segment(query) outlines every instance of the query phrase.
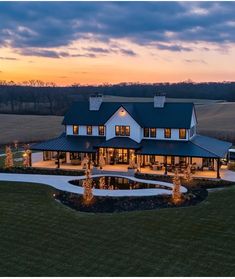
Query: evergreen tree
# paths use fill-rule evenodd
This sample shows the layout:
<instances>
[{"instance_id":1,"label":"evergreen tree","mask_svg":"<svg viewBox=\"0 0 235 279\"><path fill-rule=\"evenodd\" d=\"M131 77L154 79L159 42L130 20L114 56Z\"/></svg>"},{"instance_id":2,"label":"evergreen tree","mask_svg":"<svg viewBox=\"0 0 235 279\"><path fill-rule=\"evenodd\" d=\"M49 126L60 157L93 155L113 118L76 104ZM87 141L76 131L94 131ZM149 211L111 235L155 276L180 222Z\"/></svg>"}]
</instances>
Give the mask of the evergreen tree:
<instances>
[{"instance_id":1,"label":"evergreen tree","mask_svg":"<svg viewBox=\"0 0 235 279\"><path fill-rule=\"evenodd\" d=\"M5 168L12 168L14 165L13 156L10 146L6 146L6 150L5 152L6 156L5 161Z\"/></svg>"},{"instance_id":2,"label":"evergreen tree","mask_svg":"<svg viewBox=\"0 0 235 279\"><path fill-rule=\"evenodd\" d=\"M172 199L175 204L179 203L181 201L182 197L180 190L181 185L180 176L179 178L178 170L176 170L175 173L173 180L173 186L172 195Z\"/></svg>"}]
</instances>

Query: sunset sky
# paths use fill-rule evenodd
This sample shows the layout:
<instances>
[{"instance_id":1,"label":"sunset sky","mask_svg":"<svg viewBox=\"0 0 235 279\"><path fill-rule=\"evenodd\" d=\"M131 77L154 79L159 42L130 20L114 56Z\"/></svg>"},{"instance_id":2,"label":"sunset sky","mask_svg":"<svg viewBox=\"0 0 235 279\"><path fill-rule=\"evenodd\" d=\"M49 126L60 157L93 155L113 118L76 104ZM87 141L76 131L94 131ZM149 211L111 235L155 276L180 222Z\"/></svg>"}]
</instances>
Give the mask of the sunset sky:
<instances>
[{"instance_id":1,"label":"sunset sky","mask_svg":"<svg viewBox=\"0 0 235 279\"><path fill-rule=\"evenodd\" d=\"M84 84L115 83L124 82L176 82L190 79L197 82L202 81L230 81L235 79L235 2L17 2L0 2L0 80L20 82L32 79L39 79L46 82L50 81L62 85L77 83Z\"/></svg>"}]
</instances>

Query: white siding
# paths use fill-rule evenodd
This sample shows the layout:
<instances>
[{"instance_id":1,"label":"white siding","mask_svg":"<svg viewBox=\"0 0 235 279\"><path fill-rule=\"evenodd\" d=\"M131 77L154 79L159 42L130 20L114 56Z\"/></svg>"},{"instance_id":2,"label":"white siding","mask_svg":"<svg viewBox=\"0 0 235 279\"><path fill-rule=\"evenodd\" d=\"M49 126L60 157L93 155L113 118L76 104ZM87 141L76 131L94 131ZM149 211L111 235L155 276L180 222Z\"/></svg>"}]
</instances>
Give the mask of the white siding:
<instances>
[{"instance_id":1,"label":"white siding","mask_svg":"<svg viewBox=\"0 0 235 279\"><path fill-rule=\"evenodd\" d=\"M116 137L115 132L115 126L118 125L126 126L130 126L130 138L136 141L136 142L140 142L142 138L142 130L140 126L129 114L125 109L121 107L117 111L106 123L106 138L107 140L112 138L115 137ZM124 112L122 115L121 111L125 111Z\"/></svg>"},{"instance_id":2,"label":"white siding","mask_svg":"<svg viewBox=\"0 0 235 279\"><path fill-rule=\"evenodd\" d=\"M189 127L193 127L197 125L196 117L195 110L194 108L193 111L191 121L191 126Z\"/></svg>"}]
</instances>

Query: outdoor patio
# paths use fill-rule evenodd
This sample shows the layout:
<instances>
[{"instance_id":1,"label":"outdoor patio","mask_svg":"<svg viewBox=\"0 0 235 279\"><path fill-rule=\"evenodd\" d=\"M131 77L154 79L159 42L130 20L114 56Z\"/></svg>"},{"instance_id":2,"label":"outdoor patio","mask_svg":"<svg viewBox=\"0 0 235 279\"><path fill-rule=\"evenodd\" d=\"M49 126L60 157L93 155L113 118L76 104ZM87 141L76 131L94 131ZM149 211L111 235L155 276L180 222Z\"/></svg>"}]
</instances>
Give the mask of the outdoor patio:
<instances>
[{"instance_id":1,"label":"outdoor patio","mask_svg":"<svg viewBox=\"0 0 235 279\"><path fill-rule=\"evenodd\" d=\"M98 167L95 171L93 167L93 172L99 172L97 173L108 172L127 173L128 175L128 165L126 164L118 164L114 165L105 165L101 171ZM41 168L57 169L57 165L55 161L49 160L51 161L43 161L33 162L32 166L34 167ZM214 178L216 178L216 171L208 170L204 170L202 171L197 171L191 176L195 177ZM164 170L153 170L149 168L151 167L145 166L147 167L142 167L140 170L141 173L155 174L164 175ZM80 165L73 165L68 163L64 163L60 165L60 169L71 170L82 170L82 166ZM167 175L175 175L173 174L175 173L168 171ZM222 166L222 169L226 168L226 166ZM181 172L180 176L184 176Z\"/></svg>"}]
</instances>

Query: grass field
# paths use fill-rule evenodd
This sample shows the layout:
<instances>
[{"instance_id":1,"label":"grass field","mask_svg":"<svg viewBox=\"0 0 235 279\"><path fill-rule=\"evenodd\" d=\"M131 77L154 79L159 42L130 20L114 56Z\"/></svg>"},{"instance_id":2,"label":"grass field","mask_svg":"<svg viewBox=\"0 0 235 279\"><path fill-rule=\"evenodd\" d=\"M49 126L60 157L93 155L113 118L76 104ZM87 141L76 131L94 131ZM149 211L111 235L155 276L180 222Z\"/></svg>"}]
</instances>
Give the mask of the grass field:
<instances>
[{"instance_id":1,"label":"grass field","mask_svg":"<svg viewBox=\"0 0 235 279\"><path fill-rule=\"evenodd\" d=\"M213 136L219 137L230 140L233 139L235 140L235 103L220 103L216 104L212 104L206 105L196 106L197 115L199 124L198 128L200 132Z\"/></svg>"},{"instance_id":2,"label":"grass field","mask_svg":"<svg viewBox=\"0 0 235 279\"><path fill-rule=\"evenodd\" d=\"M0 276L7 276L235 276L235 187L209 194L209 198L199 205L194 207L125 213L119 214L89 214L76 212L64 206L53 200L51 188L34 184L1 182L0 187L0 248Z\"/></svg>"},{"instance_id":3,"label":"grass field","mask_svg":"<svg viewBox=\"0 0 235 279\"><path fill-rule=\"evenodd\" d=\"M49 116L27 115L18 115L4 114L0 114L1 131L0 136L0 144L12 143L14 140L18 140L20 142L31 142L41 140L45 140L57 136L64 131L64 127L61 124L63 117L57 116Z\"/></svg>"},{"instance_id":4,"label":"grass field","mask_svg":"<svg viewBox=\"0 0 235 279\"><path fill-rule=\"evenodd\" d=\"M12 143L15 139L21 142L29 142L46 140L57 136L64 131L64 127L61 124L63 117L59 116L53 116L9 115L0 114L1 131L0 136L0 144ZM212 100L205 100L203 105L196 105L197 116L199 124L198 131L204 134L235 142L235 103L225 103L227 102L218 103ZM197 104L201 102L199 99Z\"/></svg>"}]
</instances>

